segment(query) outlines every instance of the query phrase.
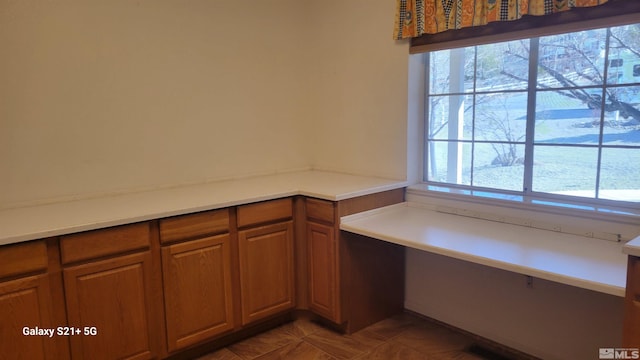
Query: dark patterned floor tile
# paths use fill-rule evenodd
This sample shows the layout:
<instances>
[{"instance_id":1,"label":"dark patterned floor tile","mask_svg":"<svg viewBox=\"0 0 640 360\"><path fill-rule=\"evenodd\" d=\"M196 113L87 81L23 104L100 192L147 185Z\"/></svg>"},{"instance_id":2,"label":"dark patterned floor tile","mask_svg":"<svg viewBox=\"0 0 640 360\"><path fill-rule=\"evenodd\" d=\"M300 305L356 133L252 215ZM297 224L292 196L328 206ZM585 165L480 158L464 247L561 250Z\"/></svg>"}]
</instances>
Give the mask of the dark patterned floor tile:
<instances>
[{"instance_id":1,"label":"dark patterned floor tile","mask_svg":"<svg viewBox=\"0 0 640 360\"><path fill-rule=\"evenodd\" d=\"M291 328L285 325L266 332L234 344L230 345L228 349L245 360L253 359L289 344L298 342L301 338L291 333Z\"/></svg>"},{"instance_id":2,"label":"dark patterned floor tile","mask_svg":"<svg viewBox=\"0 0 640 360\"><path fill-rule=\"evenodd\" d=\"M431 357L403 344L395 342L387 342L375 348L369 352L357 358L356 360L431 360Z\"/></svg>"},{"instance_id":3,"label":"dark patterned floor tile","mask_svg":"<svg viewBox=\"0 0 640 360\"><path fill-rule=\"evenodd\" d=\"M287 345L255 359L256 360L287 360L291 359L318 360L337 360L335 358L312 345L302 340L301 341Z\"/></svg>"},{"instance_id":4,"label":"dark patterned floor tile","mask_svg":"<svg viewBox=\"0 0 640 360\"><path fill-rule=\"evenodd\" d=\"M343 335L326 329L322 329L311 335L304 338L305 341L338 359L352 359L367 352L370 348L369 346L348 335Z\"/></svg>"},{"instance_id":5,"label":"dark patterned floor tile","mask_svg":"<svg viewBox=\"0 0 640 360\"><path fill-rule=\"evenodd\" d=\"M389 340L393 342L398 342L413 348L422 353L428 354L448 352L461 351L468 347L473 343L473 339L466 336L443 327L423 326L416 326L403 331L400 335Z\"/></svg>"},{"instance_id":6,"label":"dark patterned floor tile","mask_svg":"<svg viewBox=\"0 0 640 360\"><path fill-rule=\"evenodd\" d=\"M241 360L243 359L229 350L225 348L224 348L217 351L208 354L198 358L195 360Z\"/></svg>"}]
</instances>

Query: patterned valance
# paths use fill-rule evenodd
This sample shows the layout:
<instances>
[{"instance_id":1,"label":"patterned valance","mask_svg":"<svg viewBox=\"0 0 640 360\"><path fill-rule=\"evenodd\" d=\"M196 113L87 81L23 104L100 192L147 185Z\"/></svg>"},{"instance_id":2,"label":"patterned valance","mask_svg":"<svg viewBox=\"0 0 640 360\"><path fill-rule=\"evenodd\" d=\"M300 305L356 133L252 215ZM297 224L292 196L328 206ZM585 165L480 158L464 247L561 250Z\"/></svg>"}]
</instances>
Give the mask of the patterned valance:
<instances>
[{"instance_id":1,"label":"patterned valance","mask_svg":"<svg viewBox=\"0 0 640 360\"><path fill-rule=\"evenodd\" d=\"M532 15L541 16L569 10L576 7L589 7L604 4L608 0L397 0L397 5L394 34L394 38L398 39L418 37L424 34L433 34L452 29L458 29L486 24L498 21L510 21L519 19L524 15Z\"/></svg>"}]
</instances>

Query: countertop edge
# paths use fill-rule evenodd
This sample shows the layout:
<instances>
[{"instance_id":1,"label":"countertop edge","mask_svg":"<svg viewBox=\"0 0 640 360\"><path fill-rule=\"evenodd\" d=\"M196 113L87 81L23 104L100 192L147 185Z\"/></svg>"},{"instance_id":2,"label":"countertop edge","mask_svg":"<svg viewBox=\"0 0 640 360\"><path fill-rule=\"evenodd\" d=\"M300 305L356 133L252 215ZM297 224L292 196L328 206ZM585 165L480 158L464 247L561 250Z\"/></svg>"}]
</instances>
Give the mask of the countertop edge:
<instances>
[{"instance_id":1,"label":"countertop edge","mask_svg":"<svg viewBox=\"0 0 640 360\"><path fill-rule=\"evenodd\" d=\"M311 170L298 172L254 177L242 180L224 181L167 189L133 193L11 209L0 210L0 246L80 232L192 213L236 206L257 202L298 195L321 198L326 200L337 201L405 187L409 184L405 181Z\"/></svg>"}]
</instances>

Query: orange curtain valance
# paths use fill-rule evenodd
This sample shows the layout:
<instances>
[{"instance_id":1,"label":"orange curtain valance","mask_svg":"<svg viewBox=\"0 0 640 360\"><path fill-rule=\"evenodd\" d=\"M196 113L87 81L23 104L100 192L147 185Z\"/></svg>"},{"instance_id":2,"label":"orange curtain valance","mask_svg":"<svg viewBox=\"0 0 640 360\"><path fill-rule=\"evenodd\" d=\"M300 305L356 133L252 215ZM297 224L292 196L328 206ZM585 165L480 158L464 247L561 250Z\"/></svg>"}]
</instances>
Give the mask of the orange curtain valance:
<instances>
[{"instance_id":1,"label":"orange curtain valance","mask_svg":"<svg viewBox=\"0 0 640 360\"><path fill-rule=\"evenodd\" d=\"M398 39L418 37L424 34L433 34L452 29L458 29L486 24L498 21L508 21L520 19L524 15L533 15L540 16L565 11L575 7L589 7L604 4L608 0L397 0L397 5L395 21L394 38Z\"/></svg>"}]
</instances>

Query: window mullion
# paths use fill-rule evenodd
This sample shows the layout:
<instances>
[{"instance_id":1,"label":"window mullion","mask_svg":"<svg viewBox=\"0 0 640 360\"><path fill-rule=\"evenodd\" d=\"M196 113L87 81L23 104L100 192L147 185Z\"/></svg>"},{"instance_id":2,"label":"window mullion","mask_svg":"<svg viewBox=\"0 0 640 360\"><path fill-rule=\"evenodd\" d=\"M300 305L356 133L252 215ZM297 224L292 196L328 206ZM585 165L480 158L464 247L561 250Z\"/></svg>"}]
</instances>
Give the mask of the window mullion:
<instances>
[{"instance_id":1,"label":"window mullion","mask_svg":"<svg viewBox=\"0 0 640 360\"><path fill-rule=\"evenodd\" d=\"M424 125L423 135L423 143L424 149L423 154L425 154L422 161L423 165L422 177L424 181L429 181L429 167L431 163L428 158L434 156L430 148L431 144L430 131L431 124L429 118L432 110L430 107L430 92L431 70L430 63L431 65L431 53L426 53L423 55L424 63L424 81L425 87L423 103L424 105L423 121Z\"/></svg>"},{"instance_id":2,"label":"window mullion","mask_svg":"<svg viewBox=\"0 0 640 360\"><path fill-rule=\"evenodd\" d=\"M524 181L523 188L525 196L531 194L532 190L533 166L533 157L534 153L533 149L535 126L536 96L538 70L539 38L530 38L529 51L529 61L527 95L527 117L525 141Z\"/></svg>"},{"instance_id":3,"label":"window mullion","mask_svg":"<svg viewBox=\"0 0 640 360\"><path fill-rule=\"evenodd\" d=\"M475 158L476 132L475 134L476 124L476 114L477 84L478 48L476 45L473 52L474 60L473 70L474 68L473 85L472 106L471 129L471 155L470 178L470 185L474 187L474 178Z\"/></svg>"},{"instance_id":4,"label":"window mullion","mask_svg":"<svg viewBox=\"0 0 640 360\"><path fill-rule=\"evenodd\" d=\"M609 61L610 50L611 32L610 28L607 28L605 43L604 69L603 74L603 80L601 96L601 105L598 144L598 154L596 168L595 199L600 198L600 183L601 173L602 149L604 137L604 129L605 119L606 103L608 99L608 74L610 65Z\"/></svg>"}]
</instances>

